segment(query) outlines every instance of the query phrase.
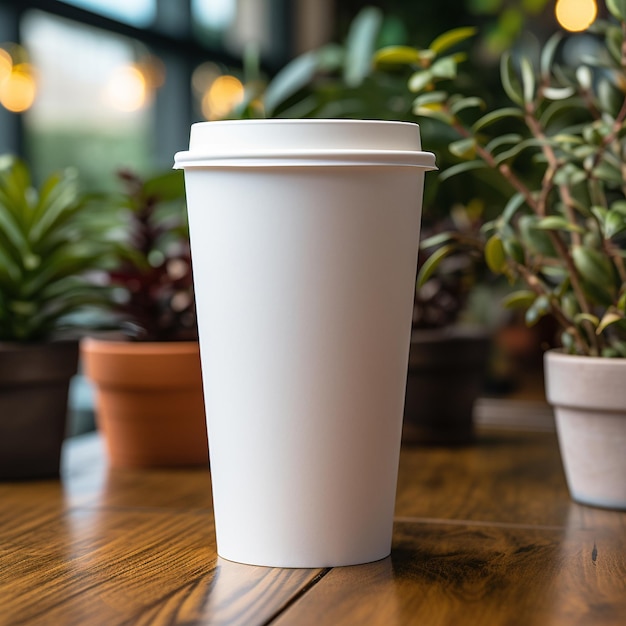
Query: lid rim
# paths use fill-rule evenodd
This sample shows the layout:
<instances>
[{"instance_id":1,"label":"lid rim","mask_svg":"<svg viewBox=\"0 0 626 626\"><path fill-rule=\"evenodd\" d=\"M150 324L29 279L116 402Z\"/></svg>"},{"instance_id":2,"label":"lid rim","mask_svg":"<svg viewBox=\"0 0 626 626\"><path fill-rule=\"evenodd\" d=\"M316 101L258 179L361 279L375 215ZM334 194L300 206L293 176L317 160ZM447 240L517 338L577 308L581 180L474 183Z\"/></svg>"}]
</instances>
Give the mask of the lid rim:
<instances>
[{"instance_id":1,"label":"lid rim","mask_svg":"<svg viewBox=\"0 0 626 626\"><path fill-rule=\"evenodd\" d=\"M390 165L423 167L429 169L436 169L436 159L434 153L423 151L393 150L350 150L340 149L331 151L323 150L254 151L235 153L212 154L204 152L185 151L176 153L174 158L175 168L180 169L187 167L207 167L257 165L257 166L300 165L312 166L317 165Z\"/></svg>"}]
</instances>

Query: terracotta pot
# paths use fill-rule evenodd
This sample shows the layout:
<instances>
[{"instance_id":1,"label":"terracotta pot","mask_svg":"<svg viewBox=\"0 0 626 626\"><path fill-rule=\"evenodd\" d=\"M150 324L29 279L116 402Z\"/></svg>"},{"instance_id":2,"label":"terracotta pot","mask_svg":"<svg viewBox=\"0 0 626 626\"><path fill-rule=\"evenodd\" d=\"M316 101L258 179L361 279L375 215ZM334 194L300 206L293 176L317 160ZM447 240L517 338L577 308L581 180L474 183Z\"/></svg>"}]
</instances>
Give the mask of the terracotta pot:
<instances>
[{"instance_id":1,"label":"terracotta pot","mask_svg":"<svg viewBox=\"0 0 626 626\"><path fill-rule=\"evenodd\" d=\"M198 342L139 342L111 341L89 338L82 341L81 350L86 376L95 384L97 424L104 436L111 465L115 467L137 468L208 465L208 450Z\"/></svg>"},{"instance_id":2,"label":"terracotta pot","mask_svg":"<svg viewBox=\"0 0 626 626\"><path fill-rule=\"evenodd\" d=\"M408 443L443 445L464 445L472 442L474 438L473 408L476 400L483 389L490 344L489 334L482 330L455 328L427 330L414 330L411 339L403 428L403 442Z\"/></svg>"},{"instance_id":3,"label":"terracotta pot","mask_svg":"<svg viewBox=\"0 0 626 626\"><path fill-rule=\"evenodd\" d=\"M78 341L66 341L36 344L0 343L0 479L29 479L54 478L59 476L62 445L66 431L69 381L77 371L78 353Z\"/></svg>"},{"instance_id":4,"label":"terracotta pot","mask_svg":"<svg viewBox=\"0 0 626 626\"><path fill-rule=\"evenodd\" d=\"M570 494L573 500L584 504L626 510L626 359L618 359L569 355L556 350L551 350L545 353L544 368L547 400L553 405L561 454Z\"/></svg>"}]
</instances>

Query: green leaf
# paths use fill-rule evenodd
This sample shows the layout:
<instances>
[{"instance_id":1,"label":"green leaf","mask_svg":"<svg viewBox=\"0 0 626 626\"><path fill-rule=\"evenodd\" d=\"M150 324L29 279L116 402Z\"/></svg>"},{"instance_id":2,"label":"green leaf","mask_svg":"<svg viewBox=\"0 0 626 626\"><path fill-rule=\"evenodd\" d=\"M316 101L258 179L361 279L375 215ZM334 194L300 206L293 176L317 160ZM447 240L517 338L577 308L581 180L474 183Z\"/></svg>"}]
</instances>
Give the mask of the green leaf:
<instances>
[{"instance_id":1,"label":"green leaf","mask_svg":"<svg viewBox=\"0 0 626 626\"><path fill-rule=\"evenodd\" d=\"M509 118L523 118L523 112L519 109L511 107L506 107L488 113L475 122L471 129L473 133L475 133L496 122Z\"/></svg>"},{"instance_id":2,"label":"green leaf","mask_svg":"<svg viewBox=\"0 0 626 626\"><path fill-rule=\"evenodd\" d=\"M550 100L554 101L563 100L568 98L575 94L574 88L569 86L559 88L555 87L547 87L543 88L541 92L544 97Z\"/></svg>"},{"instance_id":3,"label":"green leaf","mask_svg":"<svg viewBox=\"0 0 626 626\"><path fill-rule=\"evenodd\" d=\"M539 295L529 307L526 312L525 317L526 324L529 326L533 326L543 317L550 312L550 303L548 297L544 295Z\"/></svg>"},{"instance_id":4,"label":"green leaf","mask_svg":"<svg viewBox=\"0 0 626 626\"><path fill-rule=\"evenodd\" d=\"M485 102L481 98L475 97L468 97L466 98L460 98L452 103L449 108L451 113L454 115L456 115L463 110L470 108L485 108Z\"/></svg>"},{"instance_id":5,"label":"green leaf","mask_svg":"<svg viewBox=\"0 0 626 626\"><path fill-rule=\"evenodd\" d=\"M611 309L606 312L600 321L596 329L596 334L600 335L607 327L618 322L624 320L624 314L615 309Z\"/></svg>"},{"instance_id":6,"label":"green leaf","mask_svg":"<svg viewBox=\"0 0 626 626\"><path fill-rule=\"evenodd\" d=\"M579 245L573 247L572 252L572 258L575 266L583 278L593 285L605 290L612 295L616 292L615 277L613 266L608 258L596 250Z\"/></svg>"},{"instance_id":7,"label":"green leaf","mask_svg":"<svg viewBox=\"0 0 626 626\"><path fill-rule=\"evenodd\" d=\"M543 265L540 270L541 274L545 276L553 281L559 282L562 286L568 278L568 272L566 268L560 266L548 265Z\"/></svg>"},{"instance_id":8,"label":"green leaf","mask_svg":"<svg viewBox=\"0 0 626 626\"><path fill-rule=\"evenodd\" d=\"M590 208L591 212L596 218L600 224L604 224L608 210L601 206L595 205Z\"/></svg>"},{"instance_id":9,"label":"green leaf","mask_svg":"<svg viewBox=\"0 0 626 626\"><path fill-rule=\"evenodd\" d=\"M265 108L268 114L272 114L278 106L305 86L310 83L314 76L318 67L318 57L316 51L309 51L291 61L278 72L269 84L263 97Z\"/></svg>"},{"instance_id":10,"label":"green leaf","mask_svg":"<svg viewBox=\"0 0 626 626\"><path fill-rule=\"evenodd\" d=\"M361 84L366 76L370 73L372 66L372 59L375 48L375 42L383 20L382 11L376 7L370 6L361 10L354 19L350 27L346 41L346 57L344 71L344 80L349 87L355 87Z\"/></svg>"},{"instance_id":11,"label":"green leaf","mask_svg":"<svg viewBox=\"0 0 626 626\"><path fill-rule=\"evenodd\" d=\"M589 108L582 98L573 96L563 100L555 100L549 103L548 105L542 113L539 119L542 126L547 128L556 115L557 121L561 115L569 109L581 109L586 110Z\"/></svg>"},{"instance_id":12,"label":"green leaf","mask_svg":"<svg viewBox=\"0 0 626 626\"><path fill-rule=\"evenodd\" d=\"M540 69L541 75L544 81L547 82L550 76L556 51L562 39L562 34L558 32L549 38L543 47L540 57Z\"/></svg>"},{"instance_id":13,"label":"green leaf","mask_svg":"<svg viewBox=\"0 0 626 626\"><path fill-rule=\"evenodd\" d=\"M52 232L82 208L79 199L77 175L73 172L62 179L58 176L54 176L48 179L42 188L39 201L35 209L33 226L29 235L30 242L34 245Z\"/></svg>"},{"instance_id":14,"label":"green leaf","mask_svg":"<svg viewBox=\"0 0 626 626\"><path fill-rule=\"evenodd\" d=\"M432 103L432 104L421 106L415 106L413 109L413 114L418 117L426 117L437 120L447 125L452 124L453 120L452 116L444 110L442 106Z\"/></svg>"},{"instance_id":15,"label":"green leaf","mask_svg":"<svg viewBox=\"0 0 626 626\"><path fill-rule=\"evenodd\" d=\"M572 319L580 312L580 306L578 301L574 294L570 291L568 289L571 283L568 278L560 287L557 296L560 300L561 307L567 318Z\"/></svg>"},{"instance_id":16,"label":"green leaf","mask_svg":"<svg viewBox=\"0 0 626 626\"><path fill-rule=\"evenodd\" d=\"M502 220L505 224L509 222L519 209L521 207L525 204L525 198L520 192L516 193L509 199L502 212Z\"/></svg>"},{"instance_id":17,"label":"green leaf","mask_svg":"<svg viewBox=\"0 0 626 626\"><path fill-rule=\"evenodd\" d=\"M420 107L425 106L430 104L441 103L445 102L447 98L447 93L443 91L432 91L420 95L416 97L413 103L415 107Z\"/></svg>"},{"instance_id":18,"label":"green leaf","mask_svg":"<svg viewBox=\"0 0 626 626\"><path fill-rule=\"evenodd\" d=\"M484 252L486 263L490 270L495 274L500 274L504 272L507 266L506 263L506 257L504 247L502 241L498 235L493 235L486 241Z\"/></svg>"},{"instance_id":19,"label":"green leaf","mask_svg":"<svg viewBox=\"0 0 626 626\"><path fill-rule=\"evenodd\" d=\"M419 288L423 287L430 277L432 276L443 259L450 255L456 248L452 245L446 245L434 251L432 255L428 257L422 265L418 273L417 280L417 287Z\"/></svg>"},{"instance_id":20,"label":"green leaf","mask_svg":"<svg viewBox=\"0 0 626 626\"><path fill-rule=\"evenodd\" d=\"M529 59L523 56L520 61L520 66L522 79L523 95L524 100L527 104L533 101L535 94L535 72Z\"/></svg>"},{"instance_id":21,"label":"green leaf","mask_svg":"<svg viewBox=\"0 0 626 626\"><path fill-rule=\"evenodd\" d=\"M582 278L581 282L584 293L591 304L597 304L603 307L609 307L614 302L615 292L614 288L608 289L599 284L583 279Z\"/></svg>"},{"instance_id":22,"label":"green leaf","mask_svg":"<svg viewBox=\"0 0 626 626\"><path fill-rule=\"evenodd\" d=\"M449 144L449 149L451 153L459 158L466 159L471 159L475 157L476 151L476 140L472 137L468 137L456 141Z\"/></svg>"},{"instance_id":23,"label":"green leaf","mask_svg":"<svg viewBox=\"0 0 626 626\"><path fill-rule=\"evenodd\" d=\"M626 217L626 200L616 200L610 205L610 209L611 211L619 213L625 217Z\"/></svg>"},{"instance_id":24,"label":"green leaf","mask_svg":"<svg viewBox=\"0 0 626 626\"><path fill-rule=\"evenodd\" d=\"M432 73L428 70L420 70L412 75L409 80L408 85L409 90L415 93L421 91L429 85L430 85L433 79Z\"/></svg>"},{"instance_id":25,"label":"green leaf","mask_svg":"<svg viewBox=\"0 0 626 626\"><path fill-rule=\"evenodd\" d=\"M437 54L440 54L446 50L472 37L476 34L477 30L475 27L461 27L446 32L440 35L430 44L429 48Z\"/></svg>"},{"instance_id":26,"label":"green leaf","mask_svg":"<svg viewBox=\"0 0 626 626\"><path fill-rule=\"evenodd\" d=\"M605 358L626 358L626 343L622 342L612 341L611 346L603 348L601 352L601 356Z\"/></svg>"},{"instance_id":27,"label":"green leaf","mask_svg":"<svg viewBox=\"0 0 626 626\"><path fill-rule=\"evenodd\" d=\"M375 66L390 65L417 65L421 63L425 56L421 50L409 46L393 45L379 49L375 53L373 59Z\"/></svg>"},{"instance_id":28,"label":"green leaf","mask_svg":"<svg viewBox=\"0 0 626 626\"><path fill-rule=\"evenodd\" d=\"M318 49L318 67L320 71L329 72L335 72L343 67L345 59L345 50L341 45L334 43L329 43Z\"/></svg>"},{"instance_id":29,"label":"green leaf","mask_svg":"<svg viewBox=\"0 0 626 626\"><path fill-rule=\"evenodd\" d=\"M588 66L584 65L580 65L576 70L576 78L581 87L586 90L590 90L592 86L593 79L593 75L591 70Z\"/></svg>"},{"instance_id":30,"label":"green leaf","mask_svg":"<svg viewBox=\"0 0 626 626\"><path fill-rule=\"evenodd\" d=\"M185 198L184 177L181 170L173 170L160 174L149 179L144 182L143 192L145 196L157 199L160 202L166 202L178 200L182 200Z\"/></svg>"},{"instance_id":31,"label":"green leaf","mask_svg":"<svg viewBox=\"0 0 626 626\"><path fill-rule=\"evenodd\" d=\"M617 65L621 65L621 49L623 37L620 27L609 25L607 29L605 39L608 50L613 60Z\"/></svg>"},{"instance_id":32,"label":"green leaf","mask_svg":"<svg viewBox=\"0 0 626 626\"><path fill-rule=\"evenodd\" d=\"M622 174L618 168L609 163L605 160L593 169L592 176L609 183L622 184L623 180Z\"/></svg>"},{"instance_id":33,"label":"green leaf","mask_svg":"<svg viewBox=\"0 0 626 626\"><path fill-rule=\"evenodd\" d=\"M522 215L518 222L520 233L525 245L533 251L543 256L551 257L555 257L555 250L549 235L546 231L539 230L537 227L538 218L534 215Z\"/></svg>"},{"instance_id":34,"label":"green leaf","mask_svg":"<svg viewBox=\"0 0 626 626\"><path fill-rule=\"evenodd\" d=\"M608 240L626 229L626 216L620 212L612 209L607 212L604 222L604 235Z\"/></svg>"},{"instance_id":35,"label":"green leaf","mask_svg":"<svg viewBox=\"0 0 626 626\"><path fill-rule=\"evenodd\" d=\"M584 233L584 229L577 224L572 223L562 216L552 215L540 219L536 224L536 228L543 230L565 230L571 232Z\"/></svg>"},{"instance_id":36,"label":"green leaf","mask_svg":"<svg viewBox=\"0 0 626 626\"><path fill-rule=\"evenodd\" d=\"M611 14L616 18L621 21L626 21L626 0L606 0L606 5Z\"/></svg>"},{"instance_id":37,"label":"green leaf","mask_svg":"<svg viewBox=\"0 0 626 626\"><path fill-rule=\"evenodd\" d=\"M515 262L523 265L525 261L525 255L524 250L519 241L512 237L507 236L503 239L503 243L506 255L511 259L513 259Z\"/></svg>"},{"instance_id":38,"label":"green leaf","mask_svg":"<svg viewBox=\"0 0 626 626\"><path fill-rule=\"evenodd\" d=\"M520 90L518 82L512 69L511 56L510 52L506 51L502 56L500 66L501 82L505 92L510 99L518 105L523 106L524 102L524 96L522 91Z\"/></svg>"},{"instance_id":39,"label":"green leaf","mask_svg":"<svg viewBox=\"0 0 626 626\"><path fill-rule=\"evenodd\" d=\"M568 353L574 353L576 345L576 342L572 333L567 330L562 332L560 339L564 349Z\"/></svg>"},{"instance_id":40,"label":"green leaf","mask_svg":"<svg viewBox=\"0 0 626 626\"><path fill-rule=\"evenodd\" d=\"M438 233L422 240L420 243L420 249L426 249L444 244L449 242L454 239L454 234L449 232L441 232L443 233Z\"/></svg>"},{"instance_id":41,"label":"green leaf","mask_svg":"<svg viewBox=\"0 0 626 626\"><path fill-rule=\"evenodd\" d=\"M503 307L508 309L519 308L528 308L534 301L537 295L533 292L528 290L519 290L507 295L502 302Z\"/></svg>"},{"instance_id":42,"label":"green leaf","mask_svg":"<svg viewBox=\"0 0 626 626\"><path fill-rule=\"evenodd\" d=\"M558 185L572 186L572 187L586 180L587 180L587 173L583 170L571 163L568 163L559 169L554 176L554 183Z\"/></svg>"},{"instance_id":43,"label":"green leaf","mask_svg":"<svg viewBox=\"0 0 626 626\"><path fill-rule=\"evenodd\" d=\"M498 136L489 142L485 147L487 151L493 154L496 150L502 146L512 145L516 145L522 141L522 136L518 134L514 133L510 133Z\"/></svg>"},{"instance_id":44,"label":"green leaf","mask_svg":"<svg viewBox=\"0 0 626 626\"><path fill-rule=\"evenodd\" d=\"M447 79L454 79L457 74L457 62L451 57L444 57L436 60L431 66L430 71L434 78Z\"/></svg>"},{"instance_id":45,"label":"green leaf","mask_svg":"<svg viewBox=\"0 0 626 626\"><path fill-rule=\"evenodd\" d=\"M529 148L535 148L541 145L541 141L533 138L529 138L520 142L511 148L500 153L494 156L494 161L498 166L508 160L512 159L519 155L520 153Z\"/></svg>"},{"instance_id":46,"label":"green leaf","mask_svg":"<svg viewBox=\"0 0 626 626\"><path fill-rule=\"evenodd\" d=\"M3 290L9 288L11 284L19 283L21 276L21 271L19 267L12 258L10 258L0 246L0 295L2 294Z\"/></svg>"},{"instance_id":47,"label":"green leaf","mask_svg":"<svg viewBox=\"0 0 626 626\"><path fill-rule=\"evenodd\" d=\"M596 150L595 146L591 146L587 144L583 144L572 149L563 148L564 150L566 149L577 159L581 160L586 158L594 154Z\"/></svg>"},{"instance_id":48,"label":"green leaf","mask_svg":"<svg viewBox=\"0 0 626 626\"><path fill-rule=\"evenodd\" d=\"M20 258L26 246L26 242L19 226L10 210L8 210L0 195L0 246L15 259Z\"/></svg>"},{"instance_id":49,"label":"green leaf","mask_svg":"<svg viewBox=\"0 0 626 626\"><path fill-rule=\"evenodd\" d=\"M565 133L558 133L551 138L552 142L558 144L562 144L562 146L583 144L584 140L578 136Z\"/></svg>"},{"instance_id":50,"label":"green leaf","mask_svg":"<svg viewBox=\"0 0 626 626\"><path fill-rule=\"evenodd\" d=\"M442 182L452 177L465 172L478 169L484 169L488 167L482 160L475 160L473 161L468 161L456 164L441 172L438 177L440 182Z\"/></svg>"},{"instance_id":51,"label":"green leaf","mask_svg":"<svg viewBox=\"0 0 626 626\"><path fill-rule=\"evenodd\" d=\"M587 322L593 325L594 329L597 329L598 325L599 325L600 321L598 317L592 314L586 313L579 313L574 317L574 321L578 324L582 324L583 322Z\"/></svg>"}]
</instances>

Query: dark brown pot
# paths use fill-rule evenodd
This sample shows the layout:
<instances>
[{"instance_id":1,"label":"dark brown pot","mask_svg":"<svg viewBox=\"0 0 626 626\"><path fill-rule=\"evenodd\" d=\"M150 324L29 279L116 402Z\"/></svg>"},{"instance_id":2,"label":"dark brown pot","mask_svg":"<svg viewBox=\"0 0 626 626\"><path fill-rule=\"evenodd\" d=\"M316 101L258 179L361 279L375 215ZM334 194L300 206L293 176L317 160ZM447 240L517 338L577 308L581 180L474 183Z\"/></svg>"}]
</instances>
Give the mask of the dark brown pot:
<instances>
[{"instance_id":1,"label":"dark brown pot","mask_svg":"<svg viewBox=\"0 0 626 626\"><path fill-rule=\"evenodd\" d=\"M98 427L104 436L111 465L115 467L138 468L186 466L208 466L208 448L199 349L198 342L138 342L112 341L88 338L81 342L81 352L86 375L96 386L96 418Z\"/></svg>"},{"instance_id":2,"label":"dark brown pot","mask_svg":"<svg viewBox=\"0 0 626 626\"><path fill-rule=\"evenodd\" d=\"M473 406L483 387L491 340L486 332L467 329L451 328L453 329L422 330L412 331L403 428L403 441L407 443L446 445L461 445L471 443L474 438Z\"/></svg>"},{"instance_id":3,"label":"dark brown pot","mask_svg":"<svg viewBox=\"0 0 626 626\"><path fill-rule=\"evenodd\" d=\"M0 480L58 478L60 471L61 450L66 431L68 394L70 380L77 370L78 356L78 343L73 341L36 344L0 343Z\"/></svg>"}]
</instances>

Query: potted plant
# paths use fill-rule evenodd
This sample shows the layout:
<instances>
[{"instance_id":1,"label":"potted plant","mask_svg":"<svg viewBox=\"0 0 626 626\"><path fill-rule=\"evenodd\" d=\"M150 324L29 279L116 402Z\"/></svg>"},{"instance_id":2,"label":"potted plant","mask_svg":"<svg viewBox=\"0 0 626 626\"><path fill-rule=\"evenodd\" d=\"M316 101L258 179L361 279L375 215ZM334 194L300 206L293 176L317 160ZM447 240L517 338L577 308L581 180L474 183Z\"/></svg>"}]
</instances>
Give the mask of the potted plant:
<instances>
[{"instance_id":1,"label":"potted plant","mask_svg":"<svg viewBox=\"0 0 626 626\"><path fill-rule=\"evenodd\" d=\"M113 336L88 337L81 342L81 352L87 376L93 381L96 391L96 416L99 429L103 432L111 464L117 467L191 466L208 464L208 454L198 340L192 283L191 262L185 216L183 179L181 172L173 171L144 180L133 172L123 171L118 174L125 191L118 198L123 220L122 237L117 246L117 263L108 273L107 285L112 289L111 310L119 333Z\"/></svg>"},{"instance_id":2,"label":"potted plant","mask_svg":"<svg viewBox=\"0 0 626 626\"><path fill-rule=\"evenodd\" d=\"M90 273L105 268L109 247L98 201L80 192L75 172L69 170L53 174L37 189L33 185L28 167L22 160L7 155L0 158L0 479L15 479L59 477L61 446L65 436L69 381L77 372L78 352L78 331L92 320L86 310L106 302L106 290L91 280Z\"/></svg>"},{"instance_id":3,"label":"potted plant","mask_svg":"<svg viewBox=\"0 0 626 626\"><path fill-rule=\"evenodd\" d=\"M462 320L467 311L469 298L479 279L483 265L482 257L474 244L475 233L482 223L480 218L459 207L446 218L441 217L431 223L423 223L419 257L404 413L403 442L433 445L466 445L474 441L474 407L477 399L484 390L491 345L490 331L483 325ZM454 250L450 249L450 238L455 241Z\"/></svg>"},{"instance_id":4,"label":"potted plant","mask_svg":"<svg viewBox=\"0 0 626 626\"><path fill-rule=\"evenodd\" d=\"M470 113L485 106L481 99L451 92L444 82L454 78L456 67L454 58L446 59L447 76L434 74L432 58L418 64L408 85L417 93L414 104L415 113L436 118L458 133L450 148L460 161L441 175L444 179L489 167L511 186L510 198L498 217L485 227L485 237L481 243L489 267L522 287L508 295L507 306L523 306L528 325L547 315L556 319L561 329L561 348L545 353L546 393L554 407L561 452L571 495L577 502L626 509L626 389L623 384L626 377L626 184L626 5L615 0L607 2L611 20L597 22L584 34L587 51L571 64L559 60L564 44L560 35L553 36L536 56L504 54L501 61L502 86L511 101L511 105L471 117ZM386 60L404 62L406 51L388 49ZM414 50L412 60L420 58L420 51Z\"/></svg>"}]
</instances>

